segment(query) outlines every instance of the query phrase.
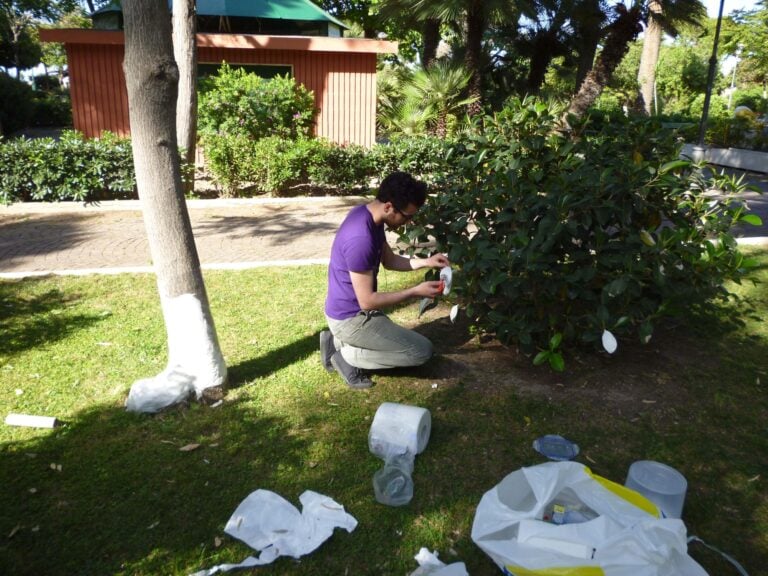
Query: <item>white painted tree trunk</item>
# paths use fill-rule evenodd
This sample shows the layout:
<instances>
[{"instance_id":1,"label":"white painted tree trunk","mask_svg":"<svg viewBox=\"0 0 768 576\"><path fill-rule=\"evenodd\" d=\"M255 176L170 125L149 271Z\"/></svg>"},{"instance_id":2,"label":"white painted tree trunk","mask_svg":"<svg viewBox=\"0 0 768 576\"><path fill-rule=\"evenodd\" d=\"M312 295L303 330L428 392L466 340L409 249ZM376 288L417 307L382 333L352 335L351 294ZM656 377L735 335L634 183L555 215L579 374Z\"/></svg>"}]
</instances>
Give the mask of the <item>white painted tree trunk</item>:
<instances>
[{"instance_id":1,"label":"white painted tree trunk","mask_svg":"<svg viewBox=\"0 0 768 576\"><path fill-rule=\"evenodd\" d=\"M197 134L196 130L197 118L197 56L195 32L196 26L195 0L178 0L173 2L172 27L172 34L175 60L179 69L179 84L176 111L177 144L179 148L185 150L184 160L189 166L194 166ZM185 192L192 192L194 188L194 170L192 170L184 182Z\"/></svg>"},{"instance_id":2,"label":"white painted tree trunk","mask_svg":"<svg viewBox=\"0 0 768 576\"><path fill-rule=\"evenodd\" d=\"M137 184L167 332L169 357L166 369L155 377L134 382L126 403L128 411L155 412L186 399L193 394L200 398L206 389L225 386L227 370L219 346L209 306L182 188L179 156L176 145L175 109L177 98L178 70L173 57L169 11L166 0L123 0L125 26L125 53L124 68L127 87L132 144Z\"/></svg>"}]
</instances>

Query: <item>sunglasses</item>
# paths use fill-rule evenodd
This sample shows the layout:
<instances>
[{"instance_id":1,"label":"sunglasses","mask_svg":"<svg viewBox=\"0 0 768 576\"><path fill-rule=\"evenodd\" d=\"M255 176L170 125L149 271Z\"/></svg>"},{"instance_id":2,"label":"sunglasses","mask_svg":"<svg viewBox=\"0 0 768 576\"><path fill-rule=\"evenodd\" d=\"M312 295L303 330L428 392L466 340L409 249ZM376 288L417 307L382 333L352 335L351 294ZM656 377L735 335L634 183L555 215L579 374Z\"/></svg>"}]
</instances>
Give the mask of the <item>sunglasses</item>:
<instances>
[{"instance_id":1,"label":"sunglasses","mask_svg":"<svg viewBox=\"0 0 768 576\"><path fill-rule=\"evenodd\" d=\"M393 205L394 210L402 216L405 220L406 221L410 221L418 212L418 210L411 213L408 213L401 210Z\"/></svg>"}]
</instances>

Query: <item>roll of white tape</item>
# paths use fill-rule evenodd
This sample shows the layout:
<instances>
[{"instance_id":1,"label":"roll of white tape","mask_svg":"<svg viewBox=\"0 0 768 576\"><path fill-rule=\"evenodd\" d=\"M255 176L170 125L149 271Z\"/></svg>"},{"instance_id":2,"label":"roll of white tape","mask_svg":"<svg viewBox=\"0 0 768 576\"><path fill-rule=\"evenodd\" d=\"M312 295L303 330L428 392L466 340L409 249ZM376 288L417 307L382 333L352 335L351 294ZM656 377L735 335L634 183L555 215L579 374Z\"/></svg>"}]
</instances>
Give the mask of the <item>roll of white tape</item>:
<instances>
[{"instance_id":1,"label":"roll of white tape","mask_svg":"<svg viewBox=\"0 0 768 576\"><path fill-rule=\"evenodd\" d=\"M53 417L19 414L10 413L5 419L5 424L15 426L22 426L44 428L55 428L58 424L57 419Z\"/></svg>"},{"instance_id":2,"label":"roll of white tape","mask_svg":"<svg viewBox=\"0 0 768 576\"><path fill-rule=\"evenodd\" d=\"M423 452L428 442L431 431L431 413L426 409L419 407L387 402L380 405L375 414L369 434L369 450L378 457L385 458L393 452L400 453L407 451L414 455Z\"/></svg>"}]
</instances>

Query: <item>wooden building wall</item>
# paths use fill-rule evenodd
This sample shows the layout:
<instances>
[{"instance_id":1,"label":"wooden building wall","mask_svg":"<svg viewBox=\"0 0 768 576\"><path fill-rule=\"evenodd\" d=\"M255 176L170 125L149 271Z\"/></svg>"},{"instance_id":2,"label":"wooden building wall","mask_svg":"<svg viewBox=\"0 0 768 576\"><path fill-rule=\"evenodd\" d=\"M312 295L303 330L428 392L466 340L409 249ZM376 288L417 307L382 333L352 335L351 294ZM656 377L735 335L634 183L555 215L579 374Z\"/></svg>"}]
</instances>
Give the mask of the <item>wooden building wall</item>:
<instances>
[{"instance_id":1,"label":"wooden building wall","mask_svg":"<svg viewBox=\"0 0 768 576\"><path fill-rule=\"evenodd\" d=\"M295 80L313 92L317 109L315 131L316 135L341 144L352 143L370 146L375 142L376 68L376 54L305 52L289 50L241 50L200 47L198 53L198 60L202 63L219 63L223 61L240 64L273 64L291 66Z\"/></svg>"},{"instance_id":2,"label":"wooden building wall","mask_svg":"<svg viewBox=\"0 0 768 576\"><path fill-rule=\"evenodd\" d=\"M243 35L234 36L198 34L198 60L202 63L274 64L291 66L295 79L313 92L317 108L315 134L337 143L370 146L375 142L376 96L376 53L395 52L394 43L331 38L267 37ZM45 41L65 42L69 68L74 127L89 137L98 137L105 129L120 135L130 134L126 85L122 67L124 51L122 33L97 31L45 30L41 35ZM374 47L362 42L375 42ZM81 37L88 40L78 42ZM354 50L362 46L362 51Z\"/></svg>"}]
</instances>

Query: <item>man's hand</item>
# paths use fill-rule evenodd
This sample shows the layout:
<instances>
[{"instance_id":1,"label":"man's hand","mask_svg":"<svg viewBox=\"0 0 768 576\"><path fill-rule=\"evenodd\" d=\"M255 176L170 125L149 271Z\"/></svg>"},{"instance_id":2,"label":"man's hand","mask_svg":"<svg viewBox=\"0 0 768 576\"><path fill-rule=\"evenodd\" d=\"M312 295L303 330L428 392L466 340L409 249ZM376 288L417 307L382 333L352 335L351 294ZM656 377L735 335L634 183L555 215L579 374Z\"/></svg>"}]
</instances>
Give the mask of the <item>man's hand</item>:
<instances>
[{"instance_id":1,"label":"man's hand","mask_svg":"<svg viewBox=\"0 0 768 576\"><path fill-rule=\"evenodd\" d=\"M427 267L434 268L443 268L450 265L449 259L444 254L438 253L433 255L426 259Z\"/></svg>"},{"instance_id":2,"label":"man's hand","mask_svg":"<svg viewBox=\"0 0 768 576\"><path fill-rule=\"evenodd\" d=\"M434 298L442 294L444 286L443 281L426 281L417 285L413 288L414 296L432 298Z\"/></svg>"}]
</instances>

